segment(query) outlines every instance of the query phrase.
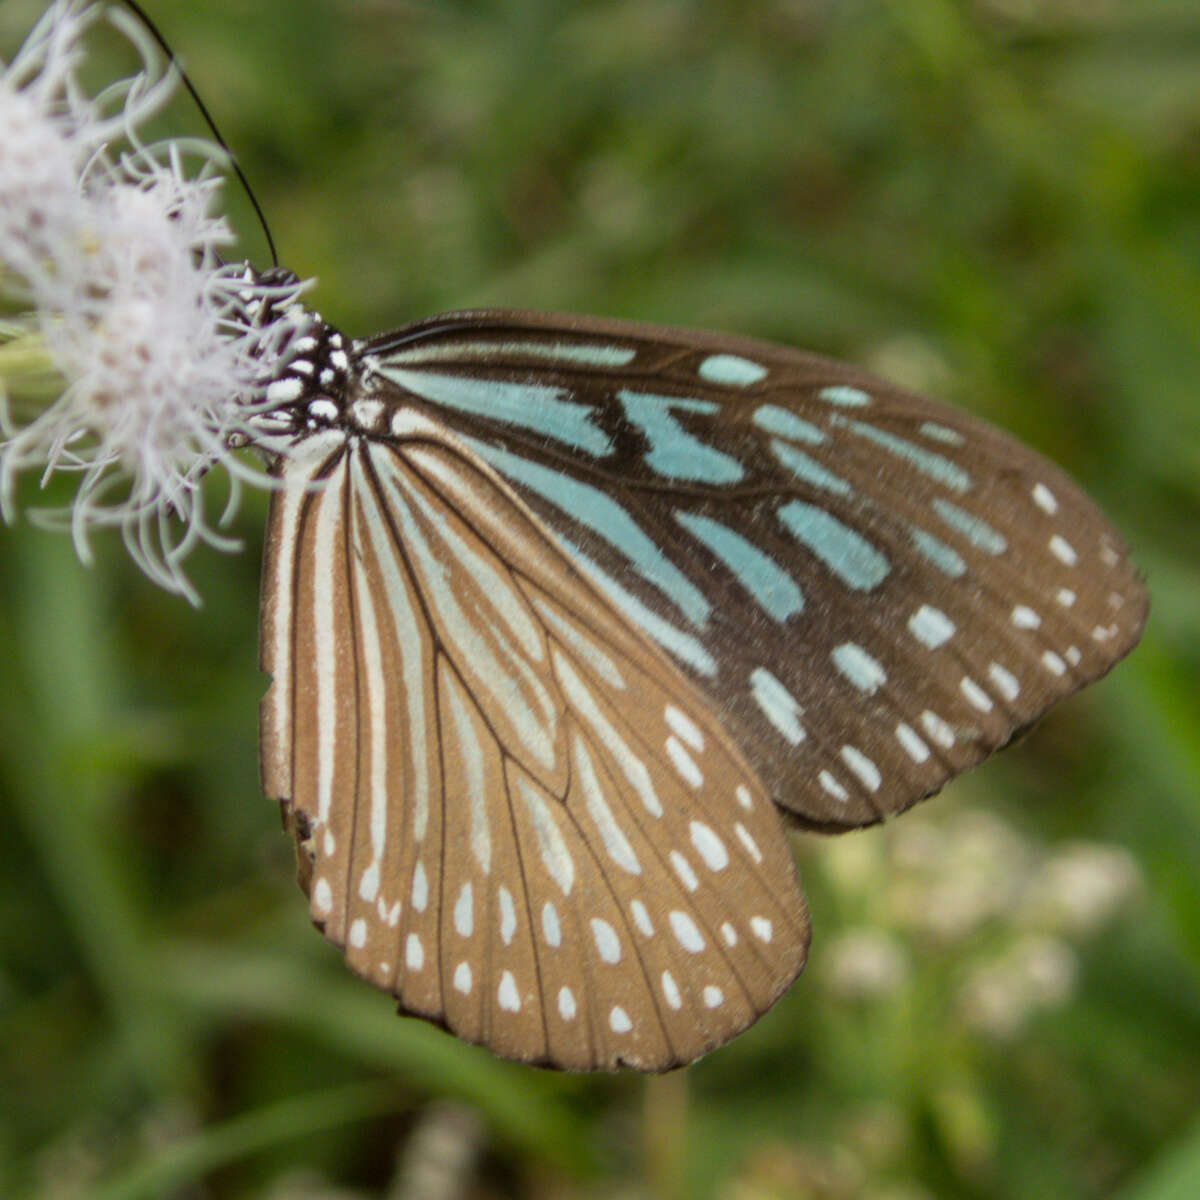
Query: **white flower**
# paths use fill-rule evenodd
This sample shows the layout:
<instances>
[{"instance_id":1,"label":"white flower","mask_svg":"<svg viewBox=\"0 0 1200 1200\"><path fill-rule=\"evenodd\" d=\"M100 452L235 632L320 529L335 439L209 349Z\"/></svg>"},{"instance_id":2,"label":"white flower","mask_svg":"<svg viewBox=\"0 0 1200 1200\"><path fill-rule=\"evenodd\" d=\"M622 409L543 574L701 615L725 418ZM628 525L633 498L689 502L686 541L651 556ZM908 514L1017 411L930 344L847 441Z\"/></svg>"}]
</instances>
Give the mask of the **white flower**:
<instances>
[{"instance_id":1,"label":"white flower","mask_svg":"<svg viewBox=\"0 0 1200 1200\"><path fill-rule=\"evenodd\" d=\"M909 974L909 961L903 946L894 935L878 929L857 929L842 933L827 949L826 968L831 989L839 995L856 999L878 998L893 994L907 981Z\"/></svg>"},{"instance_id":2,"label":"white flower","mask_svg":"<svg viewBox=\"0 0 1200 1200\"><path fill-rule=\"evenodd\" d=\"M1017 1035L1036 1012L1063 1006L1072 996L1078 972L1078 959L1073 949L1059 938L1028 936L1016 942L1000 958L974 970L964 983L959 995L960 1010L968 1024L999 1039L1008 1039Z\"/></svg>"},{"instance_id":3,"label":"white flower","mask_svg":"<svg viewBox=\"0 0 1200 1200\"><path fill-rule=\"evenodd\" d=\"M133 25L114 17L142 50L144 70L89 100L76 82L82 35L100 12L68 1L53 5L0 80L0 253L10 291L14 280L37 318L42 341L64 385L60 396L27 424L16 425L0 390L0 503L11 520L15 474L37 467L45 480L58 471L78 471L81 480L69 512L36 513L43 522L71 527L80 559L89 560L87 534L93 525L119 526L132 556L157 583L192 596L180 562L197 540L230 547L205 520L201 478L217 463L230 471L232 502L242 476L261 478L230 456L230 447L253 439L248 419L264 405L264 392L290 340L308 321L297 302L300 284L264 285L242 268L223 264L220 252L235 240L224 218L212 215L224 157L219 148L188 142L201 167L189 177L179 144L146 148L138 138L138 125L160 106L171 85Z\"/></svg>"},{"instance_id":4,"label":"white flower","mask_svg":"<svg viewBox=\"0 0 1200 1200\"><path fill-rule=\"evenodd\" d=\"M1101 843L1079 842L1068 845L1044 863L1031 882L1022 913L1024 921L1058 930L1079 937L1091 935L1115 915L1137 890L1140 883L1140 873L1134 857L1121 847Z\"/></svg>"}]
</instances>

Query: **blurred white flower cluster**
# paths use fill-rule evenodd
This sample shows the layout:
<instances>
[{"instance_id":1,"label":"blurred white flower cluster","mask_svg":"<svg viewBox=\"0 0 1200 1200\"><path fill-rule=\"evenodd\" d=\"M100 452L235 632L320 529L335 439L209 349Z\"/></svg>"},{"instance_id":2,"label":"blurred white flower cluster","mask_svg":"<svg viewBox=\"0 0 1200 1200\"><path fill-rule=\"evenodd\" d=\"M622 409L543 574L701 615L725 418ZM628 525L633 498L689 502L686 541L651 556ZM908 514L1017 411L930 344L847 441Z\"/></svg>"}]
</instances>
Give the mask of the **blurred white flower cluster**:
<instances>
[{"instance_id":1,"label":"blurred white flower cluster","mask_svg":"<svg viewBox=\"0 0 1200 1200\"><path fill-rule=\"evenodd\" d=\"M42 523L70 527L81 559L89 560L87 534L94 525L118 526L133 557L152 579L169 589L192 595L180 562L197 541L230 547L206 520L200 484L205 473L218 462L230 471L230 513L237 498L239 478L256 473L230 457L229 448L252 437L248 422L283 349L304 318L296 301L300 287L259 285L242 267L223 263L220 252L235 240L223 216L212 215L225 156L218 147L197 141L144 145L138 131L166 102L175 82L139 25L121 10L58 0L46 12L0 77L0 295L21 314L0 330L0 500L6 520L13 517L15 475L29 468L41 471L43 483L60 471L78 472L80 480L69 509L35 512ZM142 71L89 97L78 80L86 32L102 19L117 27L141 55ZM36 350L58 378L58 391L26 420L10 400ZM199 163L189 175L183 160Z\"/></svg>"},{"instance_id":2,"label":"blurred white flower cluster","mask_svg":"<svg viewBox=\"0 0 1200 1200\"><path fill-rule=\"evenodd\" d=\"M1036 1013L1060 1006L1072 997L1079 968L1077 945L1100 931L1136 894L1141 879L1133 856L1119 847L1095 842L1074 842L1049 850L1028 839L998 814L965 808L945 815L914 813L887 827L828 841L819 851L821 870L854 923L827 947L818 962L830 989L842 998L866 1001L894 996L921 971L930 972L932 963L950 963L949 1009L968 1026L1004 1040L1018 1035Z\"/></svg>"}]
</instances>

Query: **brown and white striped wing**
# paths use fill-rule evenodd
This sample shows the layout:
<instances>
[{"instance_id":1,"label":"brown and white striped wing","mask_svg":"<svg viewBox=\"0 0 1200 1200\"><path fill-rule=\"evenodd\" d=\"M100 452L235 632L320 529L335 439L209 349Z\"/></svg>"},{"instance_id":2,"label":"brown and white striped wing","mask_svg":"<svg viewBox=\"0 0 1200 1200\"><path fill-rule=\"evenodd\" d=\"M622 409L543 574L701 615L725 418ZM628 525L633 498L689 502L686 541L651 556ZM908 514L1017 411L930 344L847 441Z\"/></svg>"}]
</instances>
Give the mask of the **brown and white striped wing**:
<instances>
[{"instance_id":1,"label":"brown and white striped wing","mask_svg":"<svg viewBox=\"0 0 1200 1200\"><path fill-rule=\"evenodd\" d=\"M334 434L304 438L282 468L286 486L273 499L264 582L262 665L274 678L261 710L264 790L281 799L300 840L313 918L357 973L399 998L401 1010L425 1017L505 1057L574 1069L665 1069L689 1061L740 1033L776 1000L802 968L810 933L783 827L760 781L680 671L615 613L500 477L440 427L413 416L410 430L389 444Z\"/></svg>"}]
</instances>

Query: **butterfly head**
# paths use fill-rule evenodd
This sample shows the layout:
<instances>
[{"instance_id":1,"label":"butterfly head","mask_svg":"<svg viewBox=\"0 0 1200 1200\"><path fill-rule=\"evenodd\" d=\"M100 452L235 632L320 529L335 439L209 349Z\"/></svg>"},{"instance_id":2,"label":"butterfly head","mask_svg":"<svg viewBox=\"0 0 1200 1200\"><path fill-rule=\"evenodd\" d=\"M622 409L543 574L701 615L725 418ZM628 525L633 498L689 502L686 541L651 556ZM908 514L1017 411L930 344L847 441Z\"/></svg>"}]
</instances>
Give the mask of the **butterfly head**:
<instances>
[{"instance_id":1,"label":"butterfly head","mask_svg":"<svg viewBox=\"0 0 1200 1200\"><path fill-rule=\"evenodd\" d=\"M349 343L341 333L299 302L299 277L284 268L274 267L260 272L247 264L243 271L246 282L244 320L257 327L278 329L270 354L274 366L257 403L260 410L252 422L263 439L257 444L265 450L280 449L290 440L326 430L353 431L358 423L347 408L353 372Z\"/></svg>"}]
</instances>

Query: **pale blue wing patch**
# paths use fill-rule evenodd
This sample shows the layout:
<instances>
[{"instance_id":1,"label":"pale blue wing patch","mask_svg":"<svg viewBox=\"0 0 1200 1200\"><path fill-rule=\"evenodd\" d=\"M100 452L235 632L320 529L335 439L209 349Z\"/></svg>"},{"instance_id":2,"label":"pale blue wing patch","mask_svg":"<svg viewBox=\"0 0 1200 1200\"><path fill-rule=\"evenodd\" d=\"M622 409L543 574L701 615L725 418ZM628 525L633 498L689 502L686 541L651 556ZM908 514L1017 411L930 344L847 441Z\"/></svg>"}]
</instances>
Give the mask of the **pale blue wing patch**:
<instances>
[{"instance_id":1,"label":"pale blue wing patch","mask_svg":"<svg viewBox=\"0 0 1200 1200\"><path fill-rule=\"evenodd\" d=\"M637 392L622 388L617 394L628 419L642 431L651 446L644 459L649 467L664 477L698 483L725 485L738 482L744 476L744 469L737 459L705 443L685 428L673 414L673 410L708 415L718 412L718 405L711 401Z\"/></svg>"}]
</instances>

